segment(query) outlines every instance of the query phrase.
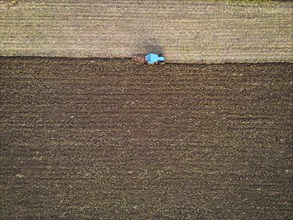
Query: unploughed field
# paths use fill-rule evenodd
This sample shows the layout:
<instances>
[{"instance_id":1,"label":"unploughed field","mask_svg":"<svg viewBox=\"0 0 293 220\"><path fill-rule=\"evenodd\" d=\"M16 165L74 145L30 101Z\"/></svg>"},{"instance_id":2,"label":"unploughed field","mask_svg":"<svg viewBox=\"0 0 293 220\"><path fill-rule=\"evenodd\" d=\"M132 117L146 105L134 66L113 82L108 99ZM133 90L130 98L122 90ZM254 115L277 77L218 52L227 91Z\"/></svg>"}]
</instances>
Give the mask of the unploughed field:
<instances>
[{"instance_id":1,"label":"unploughed field","mask_svg":"<svg viewBox=\"0 0 293 220\"><path fill-rule=\"evenodd\" d=\"M268 2L260 0L244 0L236 1L232 0L214 1L186 0L83 0L0 0L0 56L37 56L60 57L103 57L107 58L120 57L131 57L135 54L143 54L151 52L160 52L165 54L169 62L184 63L220 63L233 62L237 63L256 62L293 62L293 41L292 34L293 26L292 17L293 1L274 1ZM262 3L246 3L251 2L264 2Z\"/></svg>"},{"instance_id":2,"label":"unploughed field","mask_svg":"<svg viewBox=\"0 0 293 220\"><path fill-rule=\"evenodd\" d=\"M171 64L150 66L137 64L129 60L30 58L1 58L0 59L1 116L0 127L0 181L1 187L0 218L21 217L29 219L43 217L49 218L148 219L293 219L292 202L292 124L293 86L292 63L203 65L189 65Z\"/></svg>"}]
</instances>

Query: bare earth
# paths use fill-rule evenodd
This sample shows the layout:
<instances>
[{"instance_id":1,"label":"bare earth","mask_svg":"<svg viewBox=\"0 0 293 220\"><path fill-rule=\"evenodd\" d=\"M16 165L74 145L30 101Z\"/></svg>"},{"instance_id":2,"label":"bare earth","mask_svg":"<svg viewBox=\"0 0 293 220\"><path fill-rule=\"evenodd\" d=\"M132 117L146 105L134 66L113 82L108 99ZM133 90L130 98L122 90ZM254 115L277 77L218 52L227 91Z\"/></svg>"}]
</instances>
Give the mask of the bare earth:
<instances>
[{"instance_id":1,"label":"bare earth","mask_svg":"<svg viewBox=\"0 0 293 220\"><path fill-rule=\"evenodd\" d=\"M168 62L193 63L254 62L293 62L293 40L292 36L293 24L292 10L293 2L274 2L258 4L234 3L188 0L167 0L163 1L151 0L101 0L95 1L81 0L77 1L71 0L39 0L5 1L1 0L0 5L0 56L38 56L61 57L129 57L136 53L155 52L164 52L167 57Z\"/></svg>"},{"instance_id":2,"label":"bare earth","mask_svg":"<svg viewBox=\"0 0 293 220\"><path fill-rule=\"evenodd\" d=\"M91 218L106 219L293 219L292 198L292 148L293 64L237 64L215 65L182 65L176 64L151 66L135 64L128 60L11 58L2 58L0 62L1 109L0 114L0 190L0 219L21 217L29 219L43 217L54 219L64 217L71 219Z\"/></svg>"}]
</instances>

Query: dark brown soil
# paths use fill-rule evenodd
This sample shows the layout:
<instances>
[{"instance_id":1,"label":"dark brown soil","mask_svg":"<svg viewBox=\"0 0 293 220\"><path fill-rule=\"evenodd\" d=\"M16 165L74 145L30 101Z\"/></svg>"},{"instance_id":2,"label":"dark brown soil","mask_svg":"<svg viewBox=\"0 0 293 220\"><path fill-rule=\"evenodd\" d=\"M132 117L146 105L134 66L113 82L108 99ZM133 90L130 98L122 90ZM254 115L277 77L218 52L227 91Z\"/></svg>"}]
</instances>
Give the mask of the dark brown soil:
<instances>
[{"instance_id":1,"label":"dark brown soil","mask_svg":"<svg viewBox=\"0 0 293 220\"><path fill-rule=\"evenodd\" d=\"M0 129L1 146L0 177L1 190L0 217L49 218L152 219L292 219L292 148L293 64L236 64L214 65L175 65L171 64L151 66L136 64L127 60L14 58L1 58L0 59L1 114Z\"/></svg>"}]
</instances>

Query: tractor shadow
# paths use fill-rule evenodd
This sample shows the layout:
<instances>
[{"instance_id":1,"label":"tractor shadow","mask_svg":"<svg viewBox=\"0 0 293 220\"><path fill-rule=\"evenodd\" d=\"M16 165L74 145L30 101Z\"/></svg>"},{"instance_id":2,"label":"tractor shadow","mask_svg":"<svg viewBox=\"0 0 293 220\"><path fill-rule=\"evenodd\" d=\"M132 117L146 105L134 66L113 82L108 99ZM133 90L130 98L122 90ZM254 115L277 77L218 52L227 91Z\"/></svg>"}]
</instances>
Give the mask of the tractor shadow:
<instances>
[{"instance_id":1,"label":"tractor shadow","mask_svg":"<svg viewBox=\"0 0 293 220\"><path fill-rule=\"evenodd\" d=\"M163 49L159 42L154 38L149 38L144 40L140 42L139 41L136 47L137 48L137 52L143 54L153 53L161 55L165 54Z\"/></svg>"}]
</instances>

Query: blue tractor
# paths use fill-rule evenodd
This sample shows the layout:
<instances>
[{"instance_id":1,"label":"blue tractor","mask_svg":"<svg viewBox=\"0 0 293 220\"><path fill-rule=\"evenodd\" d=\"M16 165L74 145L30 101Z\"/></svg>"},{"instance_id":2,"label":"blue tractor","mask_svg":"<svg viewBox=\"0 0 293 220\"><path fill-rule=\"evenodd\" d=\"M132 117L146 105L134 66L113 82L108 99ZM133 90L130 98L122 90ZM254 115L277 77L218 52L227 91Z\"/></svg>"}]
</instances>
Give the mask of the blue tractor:
<instances>
[{"instance_id":1,"label":"blue tractor","mask_svg":"<svg viewBox=\"0 0 293 220\"><path fill-rule=\"evenodd\" d=\"M136 55L132 58L136 61L141 62L139 63L155 64L164 63L165 59L165 57L160 54L148 53L150 54L144 55Z\"/></svg>"},{"instance_id":2,"label":"blue tractor","mask_svg":"<svg viewBox=\"0 0 293 220\"><path fill-rule=\"evenodd\" d=\"M150 53L145 56L145 60L147 64L157 64L165 61L165 60L164 56L156 54Z\"/></svg>"}]
</instances>

